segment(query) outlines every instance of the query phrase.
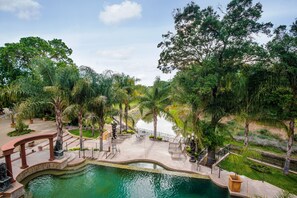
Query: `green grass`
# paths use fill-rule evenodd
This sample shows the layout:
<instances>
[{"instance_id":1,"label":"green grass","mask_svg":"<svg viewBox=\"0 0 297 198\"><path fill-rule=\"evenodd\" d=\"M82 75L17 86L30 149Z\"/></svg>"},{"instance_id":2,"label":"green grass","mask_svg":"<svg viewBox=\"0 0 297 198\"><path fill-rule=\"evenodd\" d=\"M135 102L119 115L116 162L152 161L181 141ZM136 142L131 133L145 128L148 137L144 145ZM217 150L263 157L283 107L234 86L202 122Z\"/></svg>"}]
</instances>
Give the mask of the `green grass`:
<instances>
[{"instance_id":1,"label":"green grass","mask_svg":"<svg viewBox=\"0 0 297 198\"><path fill-rule=\"evenodd\" d=\"M92 130L83 130L83 137L86 138L96 138L100 135L98 130L95 130L94 132L94 136L92 136ZM74 130L69 130L70 133L74 135L79 136L79 129L72 129Z\"/></svg>"},{"instance_id":2,"label":"green grass","mask_svg":"<svg viewBox=\"0 0 297 198\"><path fill-rule=\"evenodd\" d=\"M295 174L284 175L282 171L282 170L271 167L268 167L269 171L269 173L262 173L252 169L250 166L251 164L258 165L260 165L257 163L239 156L233 155L229 155L229 157L228 157L220 163L220 167L228 171L231 171L236 173L240 175L244 175L252 179L256 180L265 181L297 195L297 175Z\"/></svg>"}]
</instances>

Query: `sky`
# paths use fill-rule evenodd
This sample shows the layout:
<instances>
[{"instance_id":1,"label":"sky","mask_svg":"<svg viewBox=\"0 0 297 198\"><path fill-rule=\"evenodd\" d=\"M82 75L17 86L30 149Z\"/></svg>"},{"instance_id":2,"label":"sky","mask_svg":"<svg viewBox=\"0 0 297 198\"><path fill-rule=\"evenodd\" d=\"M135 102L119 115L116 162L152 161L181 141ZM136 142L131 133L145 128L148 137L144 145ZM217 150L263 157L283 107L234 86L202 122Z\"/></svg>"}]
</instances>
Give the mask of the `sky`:
<instances>
[{"instance_id":1,"label":"sky","mask_svg":"<svg viewBox=\"0 0 297 198\"><path fill-rule=\"evenodd\" d=\"M173 10L177 8L182 8L191 1L185 0L0 0L0 46L4 46L5 43L18 42L22 37L37 36L47 40L51 40L55 38L62 39L73 51L71 57L78 66L83 65L92 67L95 71L100 72L107 70L128 74L136 77L140 79L140 83L146 85L152 85L156 76L160 76L162 80L167 80L173 77L174 73L168 74L164 74L157 68L159 56L161 50L157 48L157 44L162 41L162 34L174 30L174 24L172 14ZM272 22L275 26L282 25L291 25L297 16L297 0L259 0L254 2L261 2L263 6L262 22ZM224 0L193 0L202 8L209 6L226 8L228 1ZM265 42L265 39L259 37L258 39Z\"/></svg>"}]
</instances>

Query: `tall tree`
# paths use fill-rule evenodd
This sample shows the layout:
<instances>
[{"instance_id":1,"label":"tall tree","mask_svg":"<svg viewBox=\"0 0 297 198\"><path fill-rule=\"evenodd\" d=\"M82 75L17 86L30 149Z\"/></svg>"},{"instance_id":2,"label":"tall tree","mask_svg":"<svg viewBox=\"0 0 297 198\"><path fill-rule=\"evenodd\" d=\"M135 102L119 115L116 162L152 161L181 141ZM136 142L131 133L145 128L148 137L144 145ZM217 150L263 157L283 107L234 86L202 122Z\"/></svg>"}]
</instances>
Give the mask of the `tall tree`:
<instances>
[{"instance_id":1,"label":"tall tree","mask_svg":"<svg viewBox=\"0 0 297 198\"><path fill-rule=\"evenodd\" d=\"M166 109L166 107L170 104L169 95L170 84L168 82L162 81L161 82L160 78L156 78L155 82L154 80L154 85L145 92L143 96L140 97L139 107L141 112L141 114L143 114L143 110L147 110L143 117L148 120L153 120L154 128L154 137L156 140L157 136L157 128L158 116L165 115L169 113Z\"/></svg>"},{"instance_id":2,"label":"tall tree","mask_svg":"<svg viewBox=\"0 0 297 198\"><path fill-rule=\"evenodd\" d=\"M69 100L70 95L75 83L79 76L78 70L76 66L72 65L64 65L60 66L51 60L47 58L39 58L34 61L34 77L39 81L38 85L41 86L41 91L35 95L34 102L37 103L50 104L54 108L56 124L57 132L57 138L55 146L55 150L62 150L63 142L63 132L62 128L63 126L62 119L62 115L63 111L67 105Z\"/></svg>"},{"instance_id":3,"label":"tall tree","mask_svg":"<svg viewBox=\"0 0 297 198\"><path fill-rule=\"evenodd\" d=\"M4 47L0 47L0 85L5 85L9 84L16 79L21 76L32 76L32 60L33 60L39 57L48 58L55 62L58 65L62 65L73 64L72 58L68 57L72 54L72 50L68 47L66 45L63 41L59 39L55 39L47 41L38 37L27 37L25 38L21 38L18 43L6 43Z\"/></svg>"},{"instance_id":4,"label":"tall tree","mask_svg":"<svg viewBox=\"0 0 297 198\"><path fill-rule=\"evenodd\" d=\"M100 74L98 74L93 70L89 67L83 66L84 67L80 67L80 70L82 77L89 79L92 88L94 92L94 96L90 99L88 106L89 112L93 113L97 118L99 126L100 140L100 150L103 150L103 135L105 123L105 119L110 116L110 114L112 111L113 101L114 103L113 83L114 77L111 71L106 71Z\"/></svg>"},{"instance_id":5,"label":"tall tree","mask_svg":"<svg viewBox=\"0 0 297 198\"><path fill-rule=\"evenodd\" d=\"M269 78L267 71L263 66L265 65L261 63L257 65L249 65L245 67L241 67L241 69L238 73L238 82L236 86L234 86L237 101L236 106L236 119L244 123L244 146L248 146L249 140L249 126L252 121L262 121L261 108L261 100L260 96L264 90L263 89L262 85L267 82L267 78Z\"/></svg>"},{"instance_id":6,"label":"tall tree","mask_svg":"<svg viewBox=\"0 0 297 198\"><path fill-rule=\"evenodd\" d=\"M165 72L170 72L176 68L182 72L196 72L201 87L197 88L197 95L201 100L204 114L205 113L211 117L205 135L209 136L208 164L213 163L216 138L215 137L217 127L221 118L234 111L234 104L228 103L228 101L234 101L235 94L231 88L236 84L236 74L242 65L251 64L258 60L258 52L262 50L254 40L254 35L260 33L268 33L272 23L262 23L258 22L262 13L262 6L259 2L253 5L252 0L233 0L228 5L222 17L211 7L202 9L193 2L189 4L183 9L176 9L174 15L175 28L176 33L169 32L163 35L164 41L157 46L163 49L160 55L159 64L158 68Z\"/></svg>"},{"instance_id":7,"label":"tall tree","mask_svg":"<svg viewBox=\"0 0 297 198\"><path fill-rule=\"evenodd\" d=\"M79 129L80 139L80 150L84 149L83 148L82 129L83 122L83 118L85 114L88 109L88 105L90 101L95 94L94 91L91 86L91 82L89 82L87 78L81 78L76 81L74 86L71 92L71 105L67 107L64 111L66 114L72 113L76 114L78 118Z\"/></svg>"},{"instance_id":8,"label":"tall tree","mask_svg":"<svg viewBox=\"0 0 297 198\"><path fill-rule=\"evenodd\" d=\"M286 26L280 26L275 29L273 39L267 45L268 48L271 55L272 65L272 69L275 74L274 77L274 81L278 83L275 87L271 94L272 97L270 97L273 111L270 114L286 123L287 121L288 129L288 136L287 151L285 163L283 170L284 174L288 174L289 170L293 143L294 139L294 135L295 121L297 117L297 21L296 19L289 30L288 30Z\"/></svg>"}]
</instances>

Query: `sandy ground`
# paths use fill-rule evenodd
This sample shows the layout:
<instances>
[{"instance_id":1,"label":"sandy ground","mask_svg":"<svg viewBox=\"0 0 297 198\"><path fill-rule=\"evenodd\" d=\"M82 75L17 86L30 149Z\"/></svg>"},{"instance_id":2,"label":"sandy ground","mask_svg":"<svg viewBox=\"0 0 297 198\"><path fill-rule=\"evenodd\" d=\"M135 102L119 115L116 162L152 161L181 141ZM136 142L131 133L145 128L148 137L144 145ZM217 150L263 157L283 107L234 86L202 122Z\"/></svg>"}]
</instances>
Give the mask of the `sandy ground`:
<instances>
[{"instance_id":1,"label":"sandy ground","mask_svg":"<svg viewBox=\"0 0 297 198\"><path fill-rule=\"evenodd\" d=\"M249 126L249 128L251 132L256 131L261 129L265 129L269 131L270 133L278 135L281 139L286 140L287 140L288 137L286 131L282 129L274 127L268 126L255 122L251 122ZM234 116L230 116L222 119L222 122L225 123L234 119ZM244 127L244 123L241 123L240 125L243 129ZM295 126L295 131L297 131L297 126Z\"/></svg>"}]
</instances>

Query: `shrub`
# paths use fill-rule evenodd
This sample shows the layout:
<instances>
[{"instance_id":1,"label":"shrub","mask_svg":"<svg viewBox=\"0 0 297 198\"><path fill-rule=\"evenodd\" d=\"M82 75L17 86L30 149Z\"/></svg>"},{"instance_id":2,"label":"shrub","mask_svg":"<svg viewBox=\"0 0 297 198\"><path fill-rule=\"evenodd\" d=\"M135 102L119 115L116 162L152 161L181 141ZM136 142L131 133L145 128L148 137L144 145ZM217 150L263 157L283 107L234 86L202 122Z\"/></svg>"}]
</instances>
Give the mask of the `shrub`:
<instances>
[{"instance_id":1,"label":"shrub","mask_svg":"<svg viewBox=\"0 0 297 198\"><path fill-rule=\"evenodd\" d=\"M125 129L123 132L125 134L133 134L137 133L133 130L129 129L129 130L126 131Z\"/></svg>"},{"instance_id":2,"label":"shrub","mask_svg":"<svg viewBox=\"0 0 297 198\"><path fill-rule=\"evenodd\" d=\"M237 135L240 136L244 136L244 130L239 130L241 131L238 131Z\"/></svg>"},{"instance_id":3,"label":"shrub","mask_svg":"<svg viewBox=\"0 0 297 198\"><path fill-rule=\"evenodd\" d=\"M263 165L257 164L251 164L249 165L251 169L255 170L262 173L271 173L271 171L269 167Z\"/></svg>"},{"instance_id":4,"label":"shrub","mask_svg":"<svg viewBox=\"0 0 297 198\"><path fill-rule=\"evenodd\" d=\"M186 151L189 153L191 153L191 149L190 146L186 146Z\"/></svg>"},{"instance_id":5,"label":"shrub","mask_svg":"<svg viewBox=\"0 0 297 198\"><path fill-rule=\"evenodd\" d=\"M158 142L159 141L162 141L162 137L157 137Z\"/></svg>"},{"instance_id":6,"label":"shrub","mask_svg":"<svg viewBox=\"0 0 297 198\"><path fill-rule=\"evenodd\" d=\"M150 135L149 138L154 138L154 135Z\"/></svg>"},{"instance_id":7,"label":"shrub","mask_svg":"<svg viewBox=\"0 0 297 198\"><path fill-rule=\"evenodd\" d=\"M263 135L269 135L269 131L266 129L260 129L255 132L257 132Z\"/></svg>"},{"instance_id":8,"label":"shrub","mask_svg":"<svg viewBox=\"0 0 297 198\"><path fill-rule=\"evenodd\" d=\"M79 147L75 147L68 150L71 151L76 151L81 149ZM83 148L83 150L90 150L87 148Z\"/></svg>"},{"instance_id":9,"label":"shrub","mask_svg":"<svg viewBox=\"0 0 297 198\"><path fill-rule=\"evenodd\" d=\"M24 124L22 120L19 117L17 120L16 126L14 131L8 133L7 135L11 137L15 136L19 136L22 135L27 134L33 131L34 130L29 129L28 125Z\"/></svg>"}]
</instances>

